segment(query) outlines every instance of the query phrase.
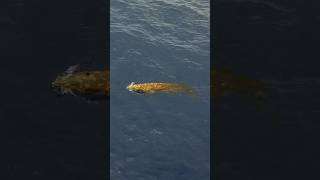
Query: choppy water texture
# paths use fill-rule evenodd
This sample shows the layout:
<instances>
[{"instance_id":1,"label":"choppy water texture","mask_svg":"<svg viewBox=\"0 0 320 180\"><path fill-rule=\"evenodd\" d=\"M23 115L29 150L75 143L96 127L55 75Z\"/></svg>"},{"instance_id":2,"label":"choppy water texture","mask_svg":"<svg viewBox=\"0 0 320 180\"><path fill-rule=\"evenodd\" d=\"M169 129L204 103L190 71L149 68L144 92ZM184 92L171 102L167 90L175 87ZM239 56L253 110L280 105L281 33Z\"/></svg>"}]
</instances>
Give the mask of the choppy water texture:
<instances>
[{"instance_id":1,"label":"choppy water texture","mask_svg":"<svg viewBox=\"0 0 320 180\"><path fill-rule=\"evenodd\" d=\"M111 167L110 171L112 180L156 180L182 180L209 179L209 156L210 126L209 115L209 37L209 1L192 1L180 0L170 1L164 0L158 1L154 0L148 1L141 0L133 1L111 0L111 42L110 46L111 54L111 114ZM192 97L187 94L163 94L143 95L130 92L125 88L133 81L139 83L156 82L185 83L197 88L197 97Z\"/></svg>"}]
</instances>

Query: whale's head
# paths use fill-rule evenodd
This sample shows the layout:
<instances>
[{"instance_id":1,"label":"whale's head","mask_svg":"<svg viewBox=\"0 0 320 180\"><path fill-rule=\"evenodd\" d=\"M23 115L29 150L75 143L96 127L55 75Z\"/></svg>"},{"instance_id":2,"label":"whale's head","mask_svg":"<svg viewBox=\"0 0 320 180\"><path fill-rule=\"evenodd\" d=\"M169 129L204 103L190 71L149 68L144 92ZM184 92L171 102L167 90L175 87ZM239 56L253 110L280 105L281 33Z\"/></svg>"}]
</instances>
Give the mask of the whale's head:
<instances>
[{"instance_id":1,"label":"whale's head","mask_svg":"<svg viewBox=\"0 0 320 180\"><path fill-rule=\"evenodd\" d=\"M126 86L127 90L131 91L135 91L136 90L135 83L136 82L131 82L127 87Z\"/></svg>"},{"instance_id":2,"label":"whale's head","mask_svg":"<svg viewBox=\"0 0 320 180\"><path fill-rule=\"evenodd\" d=\"M141 88L139 85L135 84L135 82L131 82L126 88L128 89L126 90L133 92L141 94L141 93L145 93Z\"/></svg>"}]
</instances>

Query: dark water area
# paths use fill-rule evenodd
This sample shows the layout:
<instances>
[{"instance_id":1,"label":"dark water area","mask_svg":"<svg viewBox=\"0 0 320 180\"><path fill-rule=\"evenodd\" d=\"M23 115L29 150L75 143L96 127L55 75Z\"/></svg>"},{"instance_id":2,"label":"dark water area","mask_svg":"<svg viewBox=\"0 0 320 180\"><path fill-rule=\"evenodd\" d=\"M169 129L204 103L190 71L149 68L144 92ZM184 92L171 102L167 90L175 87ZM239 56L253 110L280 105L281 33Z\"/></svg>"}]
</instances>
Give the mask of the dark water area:
<instances>
[{"instance_id":1,"label":"dark water area","mask_svg":"<svg viewBox=\"0 0 320 180\"><path fill-rule=\"evenodd\" d=\"M110 30L110 67L111 71L110 124L110 176L112 180L193 180L197 179L206 180L210 178L210 110L209 91L210 79L209 13L209 1L164 0L148 1L141 0L135 1L112 0L110 6L111 15ZM129 92L125 87L132 82L142 83L153 82L184 83L194 87L198 96L194 97L187 94L140 94Z\"/></svg>"},{"instance_id":2,"label":"dark water area","mask_svg":"<svg viewBox=\"0 0 320 180\"><path fill-rule=\"evenodd\" d=\"M106 134L108 115L108 103L88 103L78 98L70 96L58 97L56 92L51 88L51 82L71 65L78 64L83 68L104 68L108 67L106 51L107 33L107 7L103 2L81 1L38 1L10 0L5 3L1 2L1 14L0 18L1 34L1 44L0 79L1 83L0 122L1 145L0 156L1 162L0 179L106 179L106 172L107 166L106 157L108 140Z\"/></svg>"},{"instance_id":3,"label":"dark water area","mask_svg":"<svg viewBox=\"0 0 320 180\"><path fill-rule=\"evenodd\" d=\"M243 97L230 97L213 100L213 133L212 146L214 153L213 158L214 178L219 179L315 179L319 177L318 171L319 153L320 147L318 142L319 136L320 88L319 54L320 4L316 1L292 1L236 0L224 1L220 0L213 3L212 16L213 36L212 43L214 50L212 67L216 69L223 68L262 81L266 84L266 97L263 102L263 108L255 108L254 102Z\"/></svg>"}]
</instances>

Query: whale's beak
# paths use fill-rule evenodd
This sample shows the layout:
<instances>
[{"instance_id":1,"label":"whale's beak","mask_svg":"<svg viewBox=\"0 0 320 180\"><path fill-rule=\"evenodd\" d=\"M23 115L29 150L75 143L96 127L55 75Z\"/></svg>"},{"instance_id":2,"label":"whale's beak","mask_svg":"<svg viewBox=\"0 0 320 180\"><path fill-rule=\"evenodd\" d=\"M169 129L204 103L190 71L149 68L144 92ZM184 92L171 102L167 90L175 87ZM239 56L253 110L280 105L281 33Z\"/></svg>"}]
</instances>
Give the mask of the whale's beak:
<instances>
[{"instance_id":1,"label":"whale's beak","mask_svg":"<svg viewBox=\"0 0 320 180\"><path fill-rule=\"evenodd\" d=\"M132 88L131 90L130 85L129 85L125 88L129 91L132 91Z\"/></svg>"}]
</instances>

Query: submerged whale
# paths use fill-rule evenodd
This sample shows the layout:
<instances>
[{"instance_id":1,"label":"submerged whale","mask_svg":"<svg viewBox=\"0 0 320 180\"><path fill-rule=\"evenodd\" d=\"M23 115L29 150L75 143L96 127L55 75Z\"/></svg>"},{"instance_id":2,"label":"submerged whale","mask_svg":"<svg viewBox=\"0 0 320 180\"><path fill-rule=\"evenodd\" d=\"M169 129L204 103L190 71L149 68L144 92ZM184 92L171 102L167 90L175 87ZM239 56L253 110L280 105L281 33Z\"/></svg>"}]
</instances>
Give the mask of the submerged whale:
<instances>
[{"instance_id":1,"label":"submerged whale","mask_svg":"<svg viewBox=\"0 0 320 180\"><path fill-rule=\"evenodd\" d=\"M222 70L220 71L212 71L210 72L211 80L211 93L213 97L218 97L231 95L235 95L244 97L248 97L263 98L265 95L266 88L266 84L262 81L250 78L244 75L235 74L232 72L228 70Z\"/></svg>"},{"instance_id":2,"label":"submerged whale","mask_svg":"<svg viewBox=\"0 0 320 180\"><path fill-rule=\"evenodd\" d=\"M105 97L109 96L109 71L107 70L95 70L89 71L91 70L81 71L79 69L79 65L76 65L69 67L63 74L58 76L52 83L52 86L59 89L62 94L68 94L68 93L73 95L88 96Z\"/></svg>"}]
</instances>

